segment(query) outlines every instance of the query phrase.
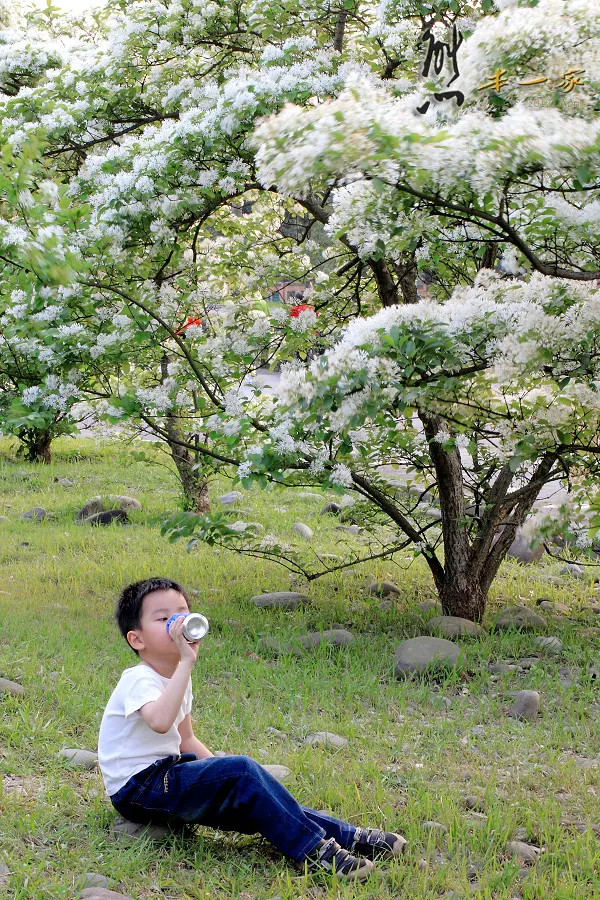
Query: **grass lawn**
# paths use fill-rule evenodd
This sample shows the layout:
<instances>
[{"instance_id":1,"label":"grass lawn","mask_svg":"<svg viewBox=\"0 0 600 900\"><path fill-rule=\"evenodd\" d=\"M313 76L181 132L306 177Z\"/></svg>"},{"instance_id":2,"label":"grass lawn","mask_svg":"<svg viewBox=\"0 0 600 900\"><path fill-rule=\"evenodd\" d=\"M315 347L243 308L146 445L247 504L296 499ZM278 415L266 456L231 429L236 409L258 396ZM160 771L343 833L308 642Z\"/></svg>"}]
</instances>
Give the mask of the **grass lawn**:
<instances>
[{"instance_id":1,"label":"grass lawn","mask_svg":"<svg viewBox=\"0 0 600 900\"><path fill-rule=\"evenodd\" d=\"M14 459L14 443L0 441L0 513L10 520L0 522L0 675L25 685L23 698L0 693L0 858L11 874L0 878L0 897L22 900L76 898L88 872L105 874L112 888L135 898L280 900L344 897L425 900L473 897L502 900L592 900L600 897L600 843L593 831L571 823L599 824L600 700L588 668L598 662L599 634L594 613L581 610L597 598L590 578L547 581L561 566L550 558L531 568L506 561L492 593L489 612L515 601L533 605L540 595L570 606L570 614L548 618L547 634L559 635L565 647L559 658L542 655L531 670L492 678L488 663L536 655L533 634L492 635L464 642L468 670L436 680L396 681L393 675L394 650L401 640L426 631L415 603L433 597L432 582L421 560L402 567L385 561L324 578L309 587L314 603L300 611L257 610L246 601L256 592L290 589L289 573L273 565L200 546L192 553L160 536L160 518L178 507L178 484L170 468L134 461L125 446L63 439L56 441L52 466L37 466ZM64 746L95 750L102 710L123 668L136 663L113 622L113 604L122 585L150 575L166 575L197 591L196 605L212 622L194 674L195 732L210 748L245 753L263 762L287 765L293 772L286 784L301 802L358 823L402 831L411 844L406 858L378 865L378 873L362 886L343 886L334 879L301 876L261 839L200 829L160 844L116 841L109 831L116 815L104 794L100 773L73 769L56 755ZM340 538L334 517L319 515L320 501L278 491L249 493L239 504L252 510L248 518L292 540L291 524L303 520L315 530L315 544L333 553ZM87 499L107 492L136 496L144 505L129 527L88 528L74 524L75 513ZM336 624L349 628L358 639L350 649L319 648L304 655L274 657L261 650L260 637L289 638ZM538 689L542 708L537 722L523 723L506 716L515 690ZM403 594L390 608L363 591L365 573L394 579ZM525 870L504 851L517 838L544 848L537 865ZM306 745L303 738L315 730L332 731L350 740L342 750ZM19 519L32 506L44 506L52 516L40 524ZM212 486L213 497L232 488L223 479ZM428 820L443 824L447 833L422 827ZM478 809L467 810L465 797L477 797ZM75 482L66 488L53 479L61 477Z\"/></svg>"}]
</instances>

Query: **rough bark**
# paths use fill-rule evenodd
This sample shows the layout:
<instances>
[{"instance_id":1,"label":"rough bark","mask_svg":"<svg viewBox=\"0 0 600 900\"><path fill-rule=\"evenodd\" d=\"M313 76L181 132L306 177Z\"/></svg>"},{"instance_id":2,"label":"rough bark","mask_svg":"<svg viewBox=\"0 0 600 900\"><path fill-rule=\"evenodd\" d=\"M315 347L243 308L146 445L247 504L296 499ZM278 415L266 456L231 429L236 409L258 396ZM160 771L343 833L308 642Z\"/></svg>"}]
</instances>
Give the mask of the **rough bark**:
<instances>
[{"instance_id":1,"label":"rough bark","mask_svg":"<svg viewBox=\"0 0 600 900\"><path fill-rule=\"evenodd\" d=\"M418 302L419 298L417 290L416 281L418 270L414 255L406 254L403 260L394 264L394 268L397 276L402 298L404 304L414 304Z\"/></svg>"},{"instance_id":2,"label":"rough bark","mask_svg":"<svg viewBox=\"0 0 600 900\"><path fill-rule=\"evenodd\" d=\"M53 437L52 433L49 431L33 429L27 429L19 433L19 438L22 445L22 452L24 457L27 461L47 464L51 464L51 444Z\"/></svg>"},{"instance_id":3,"label":"rough bark","mask_svg":"<svg viewBox=\"0 0 600 900\"><path fill-rule=\"evenodd\" d=\"M459 566L455 566L451 575L447 575L444 586L439 594L440 600L444 614L465 618L477 622L481 621L485 610L488 592L477 578L470 574L468 569L461 571Z\"/></svg>"},{"instance_id":4,"label":"rough bark","mask_svg":"<svg viewBox=\"0 0 600 900\"><path fill-rule=\"evenodd\" d=\"M165 433L167 442L180 479L184 501L184 505L187 510L205 514L210 513L210 502L208 492L208 480L195 468L197 460L195 455L188 447L184 446L183 437L177 415L169 412L165 417ZM165 354L161 360L161 368L162 382L168 377L168 358Z\"/></svg>"},{"instance_id":5,"label":"rough bark","mask_svg":"<svg viewBox=\"0 0 600 900\"><path fill-rule=\"evenodd\" d=\"M186 509L203 514L210 513L210 502L208 492L208 480L200 476L194 467L195 461L193 454L186 448L180 445L181 434L176 421L176 417L169 415L166 420L166 431L168 435L167 442L181 482L185 505Z\"/></svg>"},{"instance_id":6,"label":"rough bark","mask_svg":"<svg viewBox=\"0 0 600 900\"><path fill-rule=\"evenodd\" d=\"M347 10L340 10L337 18L334 36L333 47L334 50L341 53L343 49L343 45L345 29L347 17Z\"/></svg>"}]
</instances>

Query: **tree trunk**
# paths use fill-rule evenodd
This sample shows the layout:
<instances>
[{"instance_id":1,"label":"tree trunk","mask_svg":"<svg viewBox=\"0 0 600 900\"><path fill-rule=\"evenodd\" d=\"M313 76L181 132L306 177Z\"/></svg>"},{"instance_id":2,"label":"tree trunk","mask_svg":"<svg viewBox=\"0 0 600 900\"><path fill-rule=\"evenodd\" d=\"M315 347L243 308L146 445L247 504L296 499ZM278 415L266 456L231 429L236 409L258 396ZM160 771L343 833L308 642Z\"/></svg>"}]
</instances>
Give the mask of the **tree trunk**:
<instances>
[{"instance_id":1,"label":"tree trunk","mask_svg":"<svg viewBox=\"0 0 600 900\"><path fill-rule=\"evenodd\" d=\"M477 622L481 621L485 611L487 592L476 578L465 571L460 572L455 569L451 575L447 575L444 585L439 594L444 614L465 618Z\"/></svg>"},{"instance_id":2,"label":"tree trunk","mask_svg":"<svg viewBox=\"0 0 600 900\"><path fill-rule=\"evenodd\" d=\"M181 445L183 437L177 415L173 413L167 413L165 417L165 430L167 437L167 442L181 482L185 510L206 514L210 512L210 501L208 493L208 481L195 466L197 461L193 453L186 447ZM168 376L168 358L165 354L161 360L161 373L163 382Z\"/></svg>"},{"instance_id":3,"label":"tree trunk","mask_svg":"<svg viewBox=\"0 0 600 900\"><path fill-rule=\"evenodd\" d=\"M403 302L405 304L416 304L419 300L416 283L418 270L414 254L406 254L403 255L402 261L394 263L394 268L398 279Z\"/></svg>"},{"instance_id":4,"label":"tree trunk","mask_svg":"<svg viewBox=\"0 0 600 900\"><path fill-rule=\"evenodd\" d=\"M208 480L200 475L197 470L193 468L195 464L193 454L186 448L177 443L168 441L172 457L179 475L182 487L184 502L184 507L188 510L203 514L210 513L210 502L208 492ZM170 421L174 417L168 416L166 430L169 435L174 436L179 435L179 431L176 432L175 423Z\"/></svg>"},{"instance_id":5,"label":"tree trunk","mask_svg":"<svg viewBox=\"0 0 600 900\"><path fill-rule=\"evenodd\" d=\"M37 462L47 464L51 464L51 444L53 437L50 431L31 429L27 429L18 434L19 438L22 443L22 451L25 459L30 462Z\"/></svg>"},{"instance_id":6,"label":"tree trunk","mask_svg":"<svg viewBox=\"0 0 600 900\"><path fill-rule=\"evenodd\" d=\"M347 15L347 11L342 9L338 13L334 35L333 48L336 51L341 53L343 49L344 34L345 30Z\"/></svg>"}]
</instances>

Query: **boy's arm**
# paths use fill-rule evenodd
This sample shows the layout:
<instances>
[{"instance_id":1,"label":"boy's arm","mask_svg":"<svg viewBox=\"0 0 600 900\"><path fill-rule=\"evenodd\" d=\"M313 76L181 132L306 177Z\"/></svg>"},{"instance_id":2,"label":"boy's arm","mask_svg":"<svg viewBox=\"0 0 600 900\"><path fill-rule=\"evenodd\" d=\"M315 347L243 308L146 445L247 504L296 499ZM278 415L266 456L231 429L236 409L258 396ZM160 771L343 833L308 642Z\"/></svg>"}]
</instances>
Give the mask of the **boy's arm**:
<instances>
[{"instance_id":1,"label":"boy's arm","mask_svg":"<svg viewBox=\"0 0 600 900\"><path fill-rule=\"evenodd\" d=\"M182 704L191 673L198 655L199 642L191 643L187 642L182 633L185 618L181 617L173 623L169 632L180 653L180 662L161 695L158 699L144 704L139 711L147 725L154 731L158 733L167 733L174 723Z\"/></svg>"},{"instance_id":2,"label":"boy's arm","mask_svg":"<svg viewBox=\"0 0 600 900\"><path fill-rule=\"evenodd\" d=\"M181 722L178 727L179 732L181 736L180 752L185 753L194 753L200 759L214 756L199 739L194 735L191 720L191 715L188 713Z\"/></svg>"}]
</instances>

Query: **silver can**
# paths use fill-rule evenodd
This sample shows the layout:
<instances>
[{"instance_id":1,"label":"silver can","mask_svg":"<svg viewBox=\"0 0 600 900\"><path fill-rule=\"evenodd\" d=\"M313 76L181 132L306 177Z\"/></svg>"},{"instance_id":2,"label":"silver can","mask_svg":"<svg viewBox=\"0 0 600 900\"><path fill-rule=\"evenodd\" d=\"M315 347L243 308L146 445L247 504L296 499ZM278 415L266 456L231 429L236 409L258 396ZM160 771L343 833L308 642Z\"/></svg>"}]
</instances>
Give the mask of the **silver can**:
<instances>
[{"instance_id":1,"label":"silver can","mask_svg":"<svg viewBox=\"0 0 600 900\"><path fill-rule=\"evenodd\" d=\"M187 614L180 613L170 617L166 623L166 628L168 633L171 623L183 615L184 619L183 635L186 640L190 642L196 642L205 637L209 630L209 623L206 617L198 613L191 613Z\"/></svg>"}]
</instances>

